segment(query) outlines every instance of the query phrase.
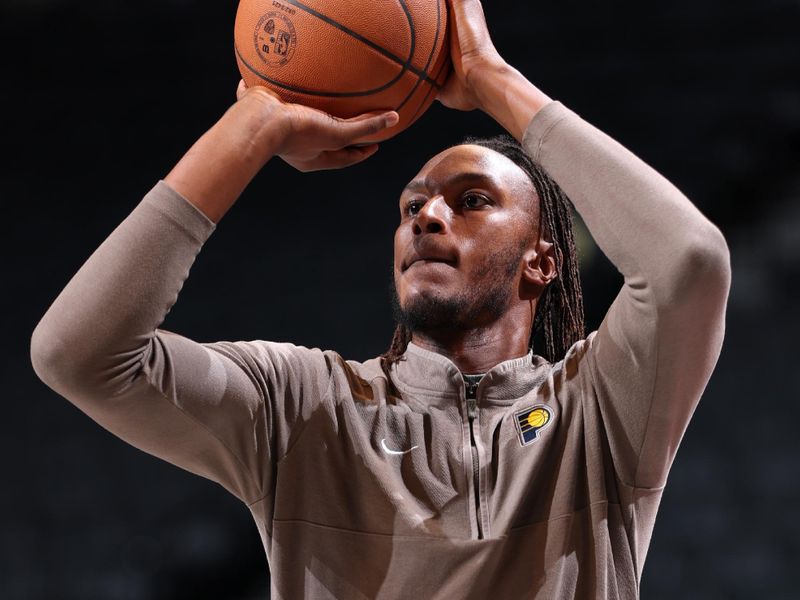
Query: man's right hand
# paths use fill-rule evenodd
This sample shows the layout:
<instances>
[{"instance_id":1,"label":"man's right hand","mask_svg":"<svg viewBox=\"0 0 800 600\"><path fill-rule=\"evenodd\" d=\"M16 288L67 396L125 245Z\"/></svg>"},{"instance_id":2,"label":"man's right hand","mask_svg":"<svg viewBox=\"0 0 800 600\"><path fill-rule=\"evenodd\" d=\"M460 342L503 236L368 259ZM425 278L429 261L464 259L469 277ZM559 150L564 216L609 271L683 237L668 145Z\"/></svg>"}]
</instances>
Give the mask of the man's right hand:
<instances>
[{"instance_id":1,"label":"man's right hand","mask_svg":"<svg viewBox=\"0 0 800 600\"><path fill-rule=\"evenodd\" d=\"M263 86L246 87L242 79L236 92L239 103L250 104L255 111L263 111L265 126L269 128L266 133L268 153L279 156L290 165L303 172L347 167L362 161L375 153L378 148L377 144L355 146L359 139L373 135L397 123L399 116L395 111L376 111L348 119L341 119L324 112L298 104L285 103L271 90Z\"/></svg>"},{"instance_id":2,"label":"man's right hand","mask_svg":"<svg viewBox=\"0 0 800 600\"><path fill-rule=\"evenodd\" d=\"M282 102L273 92L259 85L249 89L240 84L238 98L217 123L202 136L163 180L216 224L235 202L252 179L272 157L278 156L302 172L343 168L365 160L377 150L377 144L360 147L355 146L359 141L395 124L399 117L395 111L371 113L348 119L341 119L301 105Z\"/></svg>"}]
</instances>

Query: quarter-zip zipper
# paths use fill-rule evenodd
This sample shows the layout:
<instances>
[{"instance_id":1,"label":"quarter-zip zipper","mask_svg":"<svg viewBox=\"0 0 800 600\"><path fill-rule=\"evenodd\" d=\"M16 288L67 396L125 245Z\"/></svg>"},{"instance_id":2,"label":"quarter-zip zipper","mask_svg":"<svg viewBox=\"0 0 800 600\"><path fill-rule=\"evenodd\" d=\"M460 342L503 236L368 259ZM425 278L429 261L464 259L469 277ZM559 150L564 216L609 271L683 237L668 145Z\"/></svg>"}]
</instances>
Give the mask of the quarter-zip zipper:
<instances>
[{"instance_id":1,"label":"quarter-zip zipper","mask_svg":"<svg viewBox=\"0 0 800 600\"><path fill-rule=\"evenodd\" d=\"M474 431L474 420L477 415L477 403L476 390L479 383L465 381L466 396L468 411L468 420L470 432L470 440L472 457L473 475L473 481L476 515L478 534L478 539L483 539L483 534L481 522L480 488L479 483L479 460Z\"/></svg>"}]
</instances>

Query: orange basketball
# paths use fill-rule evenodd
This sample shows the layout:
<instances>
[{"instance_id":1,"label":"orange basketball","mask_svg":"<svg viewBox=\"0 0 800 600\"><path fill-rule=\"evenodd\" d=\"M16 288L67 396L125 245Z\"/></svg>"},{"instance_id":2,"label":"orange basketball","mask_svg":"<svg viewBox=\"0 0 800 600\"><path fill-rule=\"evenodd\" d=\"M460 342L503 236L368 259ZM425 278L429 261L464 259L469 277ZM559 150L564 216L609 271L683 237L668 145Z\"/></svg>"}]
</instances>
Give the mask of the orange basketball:
<instances>
[{"instance_id":1,"label":"orange basketball","mask_svg":"<svg viewBox=\"0 0 800 600\"><path fill-rule=\"evenodd\" d=\"M399 123L366 142L377 142L392 137L415 122L431 105L450 70L446 0L240 0L235 25L235 50L240 72L248 87L260 85L272 88L284 101L312 106L344 119L375 110L396 110L400 116Z\"/></svg>"}]
</instances>

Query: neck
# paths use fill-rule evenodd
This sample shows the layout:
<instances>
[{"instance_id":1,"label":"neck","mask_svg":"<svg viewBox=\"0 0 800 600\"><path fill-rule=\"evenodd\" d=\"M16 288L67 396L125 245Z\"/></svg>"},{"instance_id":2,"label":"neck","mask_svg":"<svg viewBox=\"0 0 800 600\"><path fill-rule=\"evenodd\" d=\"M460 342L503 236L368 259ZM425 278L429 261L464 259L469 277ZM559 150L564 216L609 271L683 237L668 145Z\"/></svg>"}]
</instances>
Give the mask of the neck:
<instances>
[{"instance_id":1,"label":"neck","mask_svg":"<svg viewBox=\"0 0 800 600\"><path fill-rule=\"evenodd\" d=\"M535 300L516 304L499 319L487 325L465 330L454 330L448 329L412 332L411 342L423 348L443 355L450 359L462 373L484 373L503 361L524 356L528 353L530 336L535 312Z\"/></svg>"}]
</instances>

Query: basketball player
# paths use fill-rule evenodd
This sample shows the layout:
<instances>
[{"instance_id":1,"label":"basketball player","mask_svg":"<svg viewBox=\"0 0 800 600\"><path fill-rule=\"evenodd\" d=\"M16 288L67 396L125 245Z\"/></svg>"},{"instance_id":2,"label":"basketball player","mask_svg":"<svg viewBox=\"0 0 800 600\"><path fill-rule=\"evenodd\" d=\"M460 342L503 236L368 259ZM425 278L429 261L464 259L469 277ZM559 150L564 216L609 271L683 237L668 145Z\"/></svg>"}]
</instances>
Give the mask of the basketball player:
<instances>
[{"instance_id":1,"label":"basketball player","mask_svg":"<svg viewBox=\"0 0 800 600\"><path fill-rule=\"evenodd\" d=\"M728 249L723 235L682 193L641 160L558 101L551 99L502 59L492 45L479 0L451 0L453 72L438 100L453 109L486 111L515 139L460 144L433 156L400 192L394 263L396 334L386 354L363 362L345 359L335 352L270 341L200 343L158 327L175 302L197 254L250 180L275 156L304 171L345 167L371 156L376 147L352 148L351 142L395 123L393 111L340 120L301 106L284 104L263 88L239 89L239 99L107 238L63 290L32 334L32 362L42 380L111 432L140 449L221 484L249 507L261 535L270 567L272 598L478 598L636 598L661 495L679 443L720 355L731 274ZM585 335L568 197L599 246L624 276L624 284L598 329ZM538 332L542 347L530 345Z\"/></svg>"}]
</instances>

